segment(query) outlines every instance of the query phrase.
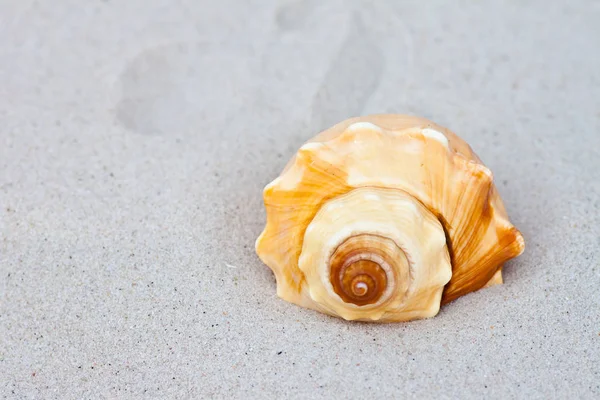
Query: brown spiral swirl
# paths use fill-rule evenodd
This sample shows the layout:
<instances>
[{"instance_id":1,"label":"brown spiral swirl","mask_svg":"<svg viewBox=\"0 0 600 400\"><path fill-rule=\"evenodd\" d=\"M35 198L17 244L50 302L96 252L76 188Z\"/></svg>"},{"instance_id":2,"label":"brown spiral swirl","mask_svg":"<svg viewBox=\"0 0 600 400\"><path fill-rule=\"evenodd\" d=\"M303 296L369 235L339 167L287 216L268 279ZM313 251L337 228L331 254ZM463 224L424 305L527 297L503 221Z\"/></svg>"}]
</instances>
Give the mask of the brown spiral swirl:
<instances>
[{"instance_id":1,"label":"brown spiral swirl","mask_svg":"<svg viewBox=\"0 0 600 400\"><path fill-rule=\"evenodd\" d=\"M401 291L406 289L406 280L399 276L398 269L393 267L405 256L392 240L376 235L364 234L351 237L342 243L334 252L330 260L330 281L334 290L344 302L362 306L377 303L385 293L389 293L391 289L399 288ZM390 288L391 283L396 288Z\"/></svg>"}]
</instances>

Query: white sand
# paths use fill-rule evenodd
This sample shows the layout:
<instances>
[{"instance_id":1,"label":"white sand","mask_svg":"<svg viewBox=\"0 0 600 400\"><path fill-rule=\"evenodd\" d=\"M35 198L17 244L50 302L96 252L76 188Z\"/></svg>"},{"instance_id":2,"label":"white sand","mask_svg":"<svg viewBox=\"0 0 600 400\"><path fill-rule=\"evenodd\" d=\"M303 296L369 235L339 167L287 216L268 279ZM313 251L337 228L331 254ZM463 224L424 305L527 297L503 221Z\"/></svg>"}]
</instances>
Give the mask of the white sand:
<instances>
[{"instance_id":1,"label":"white sand","mask_svg":"<svg viewBox=\"0 0 600 400\"><path fill-rule=\"evenodd\" d=\"M599 398L600 390L600 7L593 1L485 2L321 2L101 0L98 1L4 1L0 6L0 397L9 398L361 398ZM254 241L264 224L261 188L277 175L299 145L321 129L350 116L383 112L410 113L430 118L464 136L492 170L512 220L526 238L527 252L506 266L505 285L470 294L444 307L436 318L412 323L385 325L350 323L296 307L276 297L274 277L254 254Z\"/></svg>"}]
</instances>

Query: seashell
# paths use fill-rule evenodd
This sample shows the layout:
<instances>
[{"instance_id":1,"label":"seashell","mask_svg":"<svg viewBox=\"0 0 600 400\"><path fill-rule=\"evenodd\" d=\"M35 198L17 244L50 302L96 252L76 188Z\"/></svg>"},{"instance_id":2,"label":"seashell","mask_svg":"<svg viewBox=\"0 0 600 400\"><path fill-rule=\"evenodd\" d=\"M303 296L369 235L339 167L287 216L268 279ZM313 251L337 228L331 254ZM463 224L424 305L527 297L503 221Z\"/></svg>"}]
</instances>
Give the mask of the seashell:
<instances>
[{"instance_id":1,"label":"seashell","mask_svg":"<svg viewBox=\"0 0 600 400\"><path fill-rule=\"evenodd\" d=\"M348 320L391 322L433 317L439 312L440 306L470 292L502 282L502 264L524 252L523 236L510 222L489 170L465 142L449 130L422 118L398 115L372 115L344 121L324 131L302 146L280 175L263 190L267 217L266 227L256 242L256 251L262 261L272 269L276 278L278 295L289 302Z\"/></svg>"}]
</instances>

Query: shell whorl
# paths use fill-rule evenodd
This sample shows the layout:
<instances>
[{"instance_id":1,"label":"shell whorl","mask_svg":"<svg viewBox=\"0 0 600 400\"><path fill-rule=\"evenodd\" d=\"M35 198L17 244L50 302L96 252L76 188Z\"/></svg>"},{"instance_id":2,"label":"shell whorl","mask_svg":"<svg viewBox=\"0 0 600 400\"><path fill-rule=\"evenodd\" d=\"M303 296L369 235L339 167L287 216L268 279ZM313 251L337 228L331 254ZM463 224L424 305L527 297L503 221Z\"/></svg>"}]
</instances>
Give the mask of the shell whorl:
<instances>
[{"instance_id":1,"label":"shell whorl","mask_svg":"<svg viewBox=\"0 0 600 400\"><path fill-rule=\"evenodd\" d=\"M344 121L323 132L303 146L278 178L265 188L264 197L267 214L267 224L256 245L258 255L275 273L279 296L294 303L347 319L358 320L400 321L434 316L441 304L500 280L499 270L505 261L520 254L524 247L522 236L510 223L501 200L492 182L492 175L466 143L449 131L424 119L394 115L376 115Z\"/></svg>"},{"instance_id":2,"label":"shell whorl","mask_svg":"<svg viewBox=\"0 0 600 400\"><path fill-rule=\"evenodd\" d=\"M344 302L361 306L376 303L386 291L389 280L392 287L394 281L392 277L394 271L391 266L403 259L404 255L394 242L381 236L364 234L350 237L337 247L329 261L329 278L335 292Z\"/></svg>"},{"instance_id":3,"label":"shell whorl","mask_svg":"<svg viewBox=\"0 0 600 400\"><path fill-rule=\"evenodd\" d=\"M326 202L319 210L306 229L299 265L306 278L311 298L322 307L323 311L349 319L372 320L385 318L402 319L401 312L411 309L410 318L435 315L439 308L442 291L451 276L451 268L444 230L437 218L415 199L404 191L385 188L361 187Z\"/></svg>"}]
</instances>

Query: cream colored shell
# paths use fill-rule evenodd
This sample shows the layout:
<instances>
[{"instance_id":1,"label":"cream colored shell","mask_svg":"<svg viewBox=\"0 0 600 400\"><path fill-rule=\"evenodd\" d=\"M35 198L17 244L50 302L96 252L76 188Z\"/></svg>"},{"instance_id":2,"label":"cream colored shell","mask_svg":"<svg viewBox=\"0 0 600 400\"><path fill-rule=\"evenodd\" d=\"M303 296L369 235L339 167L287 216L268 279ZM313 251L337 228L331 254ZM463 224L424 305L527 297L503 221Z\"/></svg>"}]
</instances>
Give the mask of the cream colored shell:
<instances>
[{"instance_id":1,"label":"cream colored shell","mask_svg":"<svg viewBox=\"0 0 600 400\"><path fill-rule=\"evenodd\" d=\"M464 141L448 130L424 119L397 115L374 115L344 121L323 132L301 147L280 176L264 188L264 200L267 212L267 225L255 244L258 255L275 273L278 295L287 301L349 320L403 321L434 316L442 304L485 286L502 282L501 267L504 262L523 253L524 243L522 236L509 222L502 202L492 181L492 174Z\"/></svg>"}]
</instances>

